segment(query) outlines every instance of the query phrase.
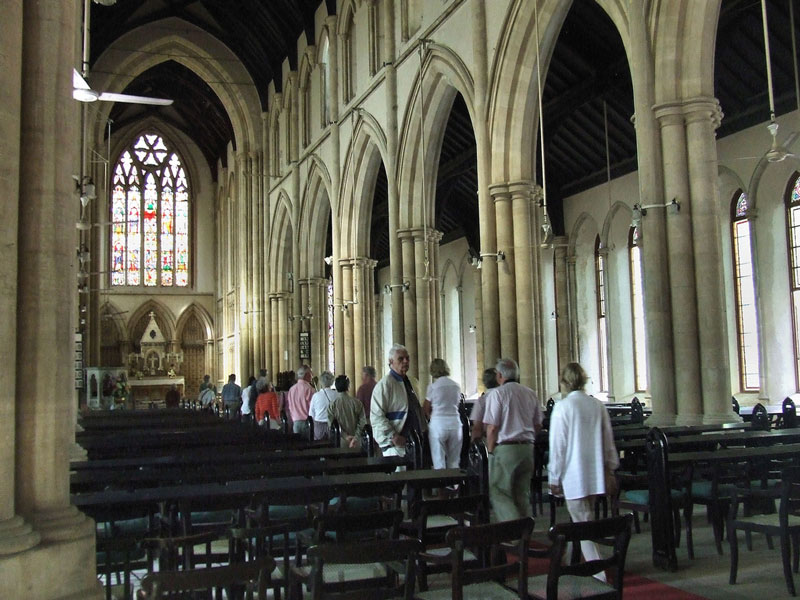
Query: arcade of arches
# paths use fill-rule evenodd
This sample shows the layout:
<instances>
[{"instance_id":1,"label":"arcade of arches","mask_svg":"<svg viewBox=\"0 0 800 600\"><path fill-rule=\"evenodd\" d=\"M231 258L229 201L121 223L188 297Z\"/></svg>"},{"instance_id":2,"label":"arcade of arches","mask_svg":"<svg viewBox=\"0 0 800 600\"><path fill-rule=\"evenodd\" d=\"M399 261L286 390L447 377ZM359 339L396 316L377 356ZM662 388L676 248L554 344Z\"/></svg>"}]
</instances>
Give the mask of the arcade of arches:
<instances>
[{"instance_id":1,"label":"arcade of arches","mask_svg":"<svg viewBox=\"0 0 800 600\"><path fill-rule=\"evenodd\" d=\"M152 315L191 392L204 372L221 381L230 372L242 379L264 367L273 376L307 361L317 372L330 368L355 380L366 363L385 373L385 355L394 341L409 347L413 373L426 383L431 358L445 357L466 394L477 394L481 370L503 355L519 360L523 381L545 399L557 392L559 366L578 359L592 376L591 392L620 402L643 396L653 408L653 424L734 421L730 400L776 402L797 392L800 349L800 162L767 160L767 118L716 139L725 121L715 85L715 41L722 3L718 0L596 0L597 7L623 54L627 114L593 145L625 154L617 129L631 129L630 166L579 189L543 177L536 138L540 127L537 72L549 87L548 71L572 3L565 0L445 0L339 0L319 3L314 19L314 42L298 36L295 65L285 60L279 80L260 90L236 54L204 29L174 16L144 24L110 44L92 64L92 88L120 93L139 75L172 59L204 81L225 108L232 135L224 152L210 160L193 136L203 123L181 123L167 111L149 110L120 121L107 139L111 103L96 102L84 110L88 154L83 167L80 154L81 106L71 100L71 69L80 64L80 6L77 2L9 0L0 21L0 124L4 149L0 173L3 210L2 313L3 358L0 373L0 598L100 598L94 575L94 525L70 504L68 468L81 389L75 391L75 331L80 332L84 365L126 367ZM184 175L121 178L120 220L114 220L115 179L105 176L141 138L162 139ZM84 169L98 185L88 209L89 230L75 230L81 210L71 175ZM798 110L779 115L780 139L791 152ZM77 249L85 249L89 278L76 294ZM558 137L556 120L544 120L546 144ZM598 152L577 138L568 142L575 154ZM301 360L300 334L308 332L310 354ZM623 111L609 99L609 115ZM602 131L604 102L596 115Z\"/></svg>"}]
</instances>

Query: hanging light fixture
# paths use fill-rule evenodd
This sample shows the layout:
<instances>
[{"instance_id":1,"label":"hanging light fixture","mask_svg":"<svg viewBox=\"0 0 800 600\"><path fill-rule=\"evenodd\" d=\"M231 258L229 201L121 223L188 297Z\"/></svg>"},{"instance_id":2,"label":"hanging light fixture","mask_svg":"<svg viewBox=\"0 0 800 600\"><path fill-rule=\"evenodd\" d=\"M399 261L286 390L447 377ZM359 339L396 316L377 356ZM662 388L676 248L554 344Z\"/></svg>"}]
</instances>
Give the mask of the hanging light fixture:
<instances>
[{"instance_id":1,"label":"hanging light fixture","mask_svg":"<svg viewBox=\"0 0 800 600\"><path fill-rule=\"evenodd\" d=\"M548 248L553 244L554 233L548 216L547 207L546 182L545 171L545 151L544 144L542 83L541 78L541 60L539 26L538 0L534 0L534 6L536 25L535 30L538 97L539 125L539 137L541 153L541 167L542 197L540 203L542 210L542 218L541 231L542 237L540 246L543 248Z\"/></svg>"}]
</instances>

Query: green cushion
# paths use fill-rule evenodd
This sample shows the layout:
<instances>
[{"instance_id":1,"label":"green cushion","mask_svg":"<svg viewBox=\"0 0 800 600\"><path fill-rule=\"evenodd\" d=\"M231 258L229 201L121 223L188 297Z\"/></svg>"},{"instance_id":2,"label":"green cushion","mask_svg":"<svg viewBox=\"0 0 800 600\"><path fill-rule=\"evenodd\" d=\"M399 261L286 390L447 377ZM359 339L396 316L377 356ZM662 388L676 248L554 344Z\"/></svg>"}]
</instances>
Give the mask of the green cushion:
<instances>
[{"instance_id":1,"label":"green cushion","mask_svg":"<svg viewBox=\"0 0 800 600\"><path fill-rule=\"evenodd\" d=\"M226 523L232 523L233 519L233 513L229 510L222 510L218 511L207 511L191 512L191 519L192 525L200 525Z\"/></svg>"},{"instance_id":2,"label":"green cushion","mask_svg":"<svg viewBox=\"0 0 800 600\"><path fill-rule=\"evenodd\" d=\"M352 497L347 497L344 510L348 512L369 512L381 510L381 497L360 497L354 496ZM329 506L334 507L338 507L340 504L340 497L335 497L329 502Z\"/></svg>"},{"instance_id":3,"label":"green cushion","mask_svg":"<svg viewBox=\"0 0 800 600\"><path fill-rule=\"evenodd\" d=\"M558 583L558 600L572 600L612 592L615 590L612 586L593 577L564 576L559 578ZM547 596L547 574L528 578L528 593L530 597L545 599Z\"/></svg>"},{"instance_id":4,"label":"green cushion","mask_svg":"<svg viewBox=\"0 0 800 600\"><path fill-rule=\"evenodd\" d=\"M692 498L708 500L711 499L712 493L712 481L694 481L691 485ZM718 498L726 498L731 497L736 487L734 484L722 484L718 486L717 495Z\"/></svg>"},{"instance_id":5,"label":"green cushion","mask_svg":"<svg viewBox=\"0 0 800 600\"><path fill-rule=\"evenodd\" d=\"M621 501L645 506L649 505L649 490L643 489L638 490L627 490L622 493ZM673 501L682 501L685 493L681 490L677 490L673 489L671 492L671 497Z\"/></svg>"},{"instance_id":6,"label":"green cushion","mask_svg":"<svg viewBox=\"0 0 800 600\"><path fill-rule=\"evenodd\" d=\"M97 529L97 535L100 537L134 536L139 534L143 535L148 533L150 524L148 518L144 517L134 519L120 520L98 524Z\"/></svg>"},{"instance_id":7,"label":"green cushion","mask_svg":"<svg viewBox=\"0 0 800 600\"><path fill-rule=\"evenodd\" d=\"M272 521L291 520L307 518L307 510L305 505L270 505L268 509L268 518Z\"/></svg>"}]
</instances>

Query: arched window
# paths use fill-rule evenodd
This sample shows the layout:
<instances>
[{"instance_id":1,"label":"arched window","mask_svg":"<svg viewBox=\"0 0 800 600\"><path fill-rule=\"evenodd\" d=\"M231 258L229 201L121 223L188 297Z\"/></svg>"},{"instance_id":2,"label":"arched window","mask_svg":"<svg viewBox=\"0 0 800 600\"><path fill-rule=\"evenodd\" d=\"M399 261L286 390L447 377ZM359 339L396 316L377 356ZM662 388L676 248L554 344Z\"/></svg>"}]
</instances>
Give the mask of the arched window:
<instances>
[{"instance_id":1,"label":"arched window","mask_svg":"<svg viewBox=\"0 0 800 600\"><path fill-rule=\"evenodd\" d=\"M320 68L320 80L321 118L321 125L323 128L327 127L331 120L330 73L329 54L330 56L329 40L327 34L323 34L320 46L319 64Z\"/></svg>"},{"instance_id":2,"label":"arched window","mask_svg":"<svg viewBox=\"0 0 800 600\"><path fill-rule=\"evenodd\" d=\"M189 209L190 189L181 158L167 145L162 137L155 133L146 133L138 137L122 154L113 171L111 206L111 282L112 286L183 287L189 286Z\"/></svg>"},{"instance_id":3,"label":"arched window","mask_svg":"<svg viewBox=\"0 0 800 600\"><path fill-rule=\"evenodd\" d=\"M647 371L646 334L643 286L643 273L642 266L639 229L632 226L629 231L628 242L631 289L631 300L633 331L633 349L635 388L637 392L645 392L648 386Z\"/></svg>"},{"instance_id":4,"label":"arched window","mask_svg":"<svg viewBox=\"0 0 800 600\"><path fill-rule=\"evenodd\" d=\"M758 329L751 245L751 224L748 218L748 197L739 189L732 198L731 205L734 287L736 311L738 359L739 365L740 385L741 391L757 391L759 387Z\"/></svg>"},{"instance_id":5,"label":"arched window","mask_svg":"<svg viewBox=\"0 0 800 600\"><path fill-rule=\"evenodd\" d=\"M604 392L608 392L608 332L606 318L606 267L605 252L602 250L599 235L595 243L595 269L596 297L598 332L599 366L600 374L599 391Z\"/></svg>"},{"instance_id":6,"label":"arched window","mask_svg":"<svg viewBox=\"0 0 800 600\"><path fill-rule=\"evenodd\" d=\"M790 274L789 278L792 300L794 345L796 385L800 388L800 384L797 380L800 375L800 337L800 175L795 172L793 181L786 197L787 211L787 237Z\"/></svg>"}]
</instances>

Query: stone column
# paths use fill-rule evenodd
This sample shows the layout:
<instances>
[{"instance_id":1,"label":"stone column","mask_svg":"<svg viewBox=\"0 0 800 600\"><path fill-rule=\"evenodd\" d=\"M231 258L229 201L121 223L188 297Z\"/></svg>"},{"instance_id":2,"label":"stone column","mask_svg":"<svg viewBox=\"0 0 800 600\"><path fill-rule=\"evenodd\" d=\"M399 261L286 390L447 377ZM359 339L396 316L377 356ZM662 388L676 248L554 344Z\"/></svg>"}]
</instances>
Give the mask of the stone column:
<instances>
[{"instance_id":1,"label":"stone column","mask_svg":"<svg viewBox=\"0 0 800 600\"><path fill-rule=\"evenodd\" d=\"M402 299L404 318L404 344L408 350L411 357L410 373L415 376L419 373L418 369L419 359L417 348L417 290L418 284L415 263L415 255L413 230L405 229L397 231L397 236L402 245L402 275L401 280L410 284L409 288Z\"/></svg>"},{"instance_id":2,"label":"stone column","mask_svg":"<svg viewBox=\"0 0 800 600\"><path fill-rule=\"evenodd\" d=\"M554 266L555 298L555 324L557 340L557 371L560 377L560 372L566 364L572 360L570 325L570 308L569 283L567 257L567 242L565 236L554 237Z\"/></svg>"},{"instance_id":3,"label":"stone column","mask_svg":"<svg viewBox=\"0 0 800 600\"><path fill-rule=\"evenodd\" d=\"M717 180L718 169L715 132L723 116L715 98L694 98L685 104L693 242L696 269L697 317L699 327L701 380L705 423L714 423L738 420L731 407L730 370L727 342L726 307L724 291Z\"/></svg>"},{"instance_id":4,"label":"stone column","mask_svg":"<svg viewBox=\"0 0 800 600\"><path fill-rule=\"evenodd\" d=\"M648 419L648 423L654 425L675 423L675 400L674 361L672 332L672 313L669 288L665 225L662 211L653 211L643 222L641 231L643 235L642 253L649 384L652 400L653 415ZM664 204L663 177L658 126L652 107L655 103L655 65L649 32L649 12L645 3L629 3L630 61L633 85L639 185L639 202L643 205Z\"/></svg>"},{"instance_id":5,"label":"stone column","mask_svg":"<svg viewBox=\"0 0 800 600\"><path fill-rule=\"evenodd\" d=\"M258 175L258 154L251 151L249 161L249 178L251 182L250 189L250 201L252 208L252 215L249 225L251 233L251 247L249 251L252 262L252 268L249 275L253 281L250 303L257 311L253 320L253 357L254 375L258 375L258 369L264 364L263 355L263 311L261 281L261 265L259 249L265 237L260 227L261 206L260 199L260 185L261 181ZM242 379L246 382L244 378L250 374L242 374Z\"/></svg>"},{"instance_id":6,"label":"stone column","mask_svg":"<svg viewBox=\"0 0 800 600\"><path fill-rule=\"evenodd\" d=\"M569 339L569 361L578 361L579 357L579 340L577 306L577 275L576 270L577 256L573 254L566 255L567 290Z\"/></svg>"},{"instance_id":7,"label":"stone column","mask_svg":"<svg viewBox=\"0 0 800 600\"><path fill-rule=\"evenodd\" d=\"M497 248L482 248L481 254L492 254L496 252L505 252L505 259L498 264L494 256L485 256L481 262L482 270L491 265L497 267L497 276L499 296L500 353L504 357L509 357L518 360L519 352L517 336L516 291L514 244L513 211L510 192L506 184L493 184L489 190L494 201L496 230Z\"/></svg>"},{"instance_id":8,"label":"stone column","mask_svg":"<svg viewBox=\"0 0 800 600\"><path fill-rule=\"evenodd\" d=\"M534 189L532 182L521 181L509 184L508 190L511 195L511 200L514 243L512 249L515 279L518 353L517 359L521 370L521 383L537 391L542 398L545 388L543 379L544 375L538 363L543 351L541 324L533 315L540 313L535 308L540 300L539 277L539 252L533 250L532 227L532 196Z\"/></svg>"},{"instance_id":9,"label":"stone column","mask_svg":"<svg viewBox=\"0 0 800 600\"><path fill-rule=\"evenodd\" d=\"M351 297L354 303L351 305L352 313L353 339L353 361L352 370L347 373L353 382L358 380L356 376L365 363L365 351L369 327L368 323L369 309L364 292L366 284L364 274L367 259L361 258L356 258L351 261L352 269L352 282Z\"/></svg>"},{"instance_id":10,"label":"stone column","mask_svg":"<svg viewBox=\"0 0 800 600\"><path fill-rule=\"evenodd\" d=\"M442 270L440 260L440 243L443 236L442 232L434 230L428 231L429 251L431 258L431 267L430 271L432 279L430 280L431 322L432 346L431 348L432 358L439 357L443 357L444 353L442 334L442 321L443 317L442 304L442 289L441 282Z\"/></svg>"},{"instance_id":11,"label":"stone column","mask_svg":"<svg viewBox=\"0 0 800 600\"><path fill-rule=\"evenodd\" d=\"M766 295L761 293L762 281L758 267L758 237L755 233L758 214L757 208L750 206L750 198L748 201L747 219L750 223L750 229L751 233L750 240L752 272L753 276L758 324L757 334L759 353L759 401L766 406L769 402L767 387L769 368L766 336L765 335L762 315L764 314L763 299Z\"/></svg>"},{"instance_id":12,"label":"stone column","mask_svg":"<svg viewBox=\"0 0 800 600\"><path fill-rule=\"evenodd\" d=\"M700 372L700 362L698 342L697 299L695 291L695 264L692 243L691 203L689 196L687 153L683 107L678 103L669 103L655 108L655 113L661 128L661 140L664 170L664 198L668 203L675 197L681 204L681 211L677 214L665 214L669 257L668 263L671 300L673 314L681 316L672 320L673 343L674 347L677 424L696 424L702 421L702 406ZM645 218L649 218L654 211L662 212L667 209L651 208Z\"/></svg>"},{"instance_id":13,"label":"stone column","mask_svg":"<svg viewBox=\"0 0 800 600\"><path fill-rule=\"evenodd\" d=\"M489 187L491 179L491 157L492 151L487 122L486 109L486 99L488 95L488 60L487 43L486 8L484 0L472 0L472 27L471 32L473 53L475 85L475 105L476 117L474 125L474 131L476 143L476 153L480 234L480 252L490 252L497 247L497 238L494 207ZM499 304L498 266L496 262L487 261L481 268L480 287L481 292L480 305L481 317L476 325L481 327L478 348L478 360L493 365L501 353L500 309Z\"/></svg>"},{"instance_id":14,"label":"stone column","mask_svg":"<svg viewBox=\"0 0 800 600\"><path fill-rule=\"evenodd\" d=\"M280 368L283 363L282 358L279 319L279 294L273 292L269 294L271 325L271 367L273 383L277 383L277 374L284 369Z\"/></svg>"},{"instance_id":15,"label":"stone column","mask_svg":"<svg viewBox=\"0 0 800 600\"><path fill-rule=\"evenodd\" d=\"M392 342L405 343L404 306L405 297L400 285L404 279L403 274L403 252L400 240L396 233L399 227L399 196L396 170L398 146L398 123L397 76L395 64L395 35L394 0L384 0L383 19L384 36L383 57L385 78L386 126L386 161L385 166L388 184L388 213L390 267L390 284L397 287L391 287L392 333Z\"/></svg>"},{"instance_id":16,"label":"stone column","mask_svg":"<svg viewBox=\"0 0 800 600\"><path fill-rule=\"evenodd\" d=\"M431 318L431 279L433 275L431 269L429 231L421 229L413 229L415 269L417 276L416 298L417 304L417 352L416 356L417 368L417 377L422 387L426 389L430 379L431 346L431 329L433 325Z\"/></svg>"},{"instance_id":17,"label":"stone column","mask_svg":"<svg viewBox=\"0 0 800 600\"><path fill-rule=\"evenodd\" d=\"M39 542L39 535L32 532L31 526L15 513L15 436L16 360L17 314L18 247L15 241L18 235L19 187L21 146L20 142L21 86L23 36L23 0L12 0L3 7L3 18L0 22L0 36L7 51L0 53L0 136L4 143L3 159L0 163L0 194L5 200L0 206L0 234L7 242L0 265L0 278L3 282L0 292L0 311L4 316L0 321L0 339L5 340L0 370L0 483L0 556L22 552ZM78 199L69 197L71 207L77 206ZM70 294L75 287L68 287ZM0 557L0 572L3 564ZM0 590L6 589L0 583Z\"/></svg>"},{"instance_id":18,"label":"stone column","mask_svg":"<svg viewBox=\"0 0 800 600\"><path fill-rule=\"evenodd\" d=\"M343 330L341 334L337 334L337 339L342 341L344 349L344 365L337 365L337 370L346 374L352 378L355 360L354 343L354 305L352 304L353 298L353 268L352 261L348 259L343 259L339 261L342 279L342 293L341 306L338 307L343 319Z\"/></svg>"},{"instance_id":19,"label":"stone column","mask_svg":"<svg viewBox=\"0 0 800 600\"><path fill-rule=\"evenodd\" d=\"M74 260L77 235L73 223L78 211L71 175L78 164L79 106L70 100L71 71L79 22L79 11L72 5L41 2L24 3L23 61L19 195L19 253L17 327L17 475L16 496L19 508L30 518L44 541L67 540L93 534L93 523L69 504L68 448L74 425L66 416L72 413L72 393L52 394L49 381L73 382L73 311L76 295ZM31 398L50 398L49 402L30 402ZM46 365L49 376L43 377L40 370Z\"/></svg>"},{"instance_id":20,"label":"stone column","mask_svg":"<svg viewBox=\"0 0 800 600\"><path fill-rule=\"evenodd\" d=\"M298 359L292 355L289 337L291 330L291 324L289 320L290 302L288 293L282 292L277 295L277 322L279 333L280 371L295 370L298 365L294 364Z\"/></svg>"}]
</instances>

